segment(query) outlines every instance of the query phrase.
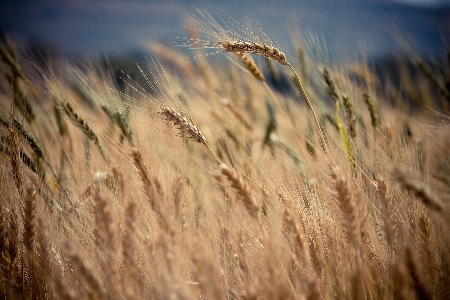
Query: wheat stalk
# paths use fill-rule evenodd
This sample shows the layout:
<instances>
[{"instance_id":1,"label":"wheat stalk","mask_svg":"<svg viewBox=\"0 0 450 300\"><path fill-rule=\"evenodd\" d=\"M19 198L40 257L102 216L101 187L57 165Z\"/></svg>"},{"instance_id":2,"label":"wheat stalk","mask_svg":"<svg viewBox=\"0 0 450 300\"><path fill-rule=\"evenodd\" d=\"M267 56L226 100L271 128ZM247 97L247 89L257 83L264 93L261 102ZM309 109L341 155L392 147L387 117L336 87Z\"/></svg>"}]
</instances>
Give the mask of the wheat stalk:
<instances>
[{"instance_id":1,"label":"wheat stalk","mask_svg":"<svg viewBox=\"0 0 450 300\"><path fill-rule=\"evenodd\" d=\"M211 16L204 12L199 11L200 16L205 19L196 22L200 26L199 30L215 40L211 41L198 39L191 39L186 43L193 48L217 48L222 50L222 52L229 52L236 53L239 57L244 53L255 54L277 62L284 66L288 66L294 74L301 93L313 116L318 131L321 147L328 160L328 152L323 131L311 102L301 81L299 76L295 70L288 62L284 53L275 45L255 22L262 37L256 35L236 20L228 16L230 18L238 32L231 30L227 30L221 27ZM276 99L273 95L271 95L279 106Z\"/></svg>"}]
</instances>

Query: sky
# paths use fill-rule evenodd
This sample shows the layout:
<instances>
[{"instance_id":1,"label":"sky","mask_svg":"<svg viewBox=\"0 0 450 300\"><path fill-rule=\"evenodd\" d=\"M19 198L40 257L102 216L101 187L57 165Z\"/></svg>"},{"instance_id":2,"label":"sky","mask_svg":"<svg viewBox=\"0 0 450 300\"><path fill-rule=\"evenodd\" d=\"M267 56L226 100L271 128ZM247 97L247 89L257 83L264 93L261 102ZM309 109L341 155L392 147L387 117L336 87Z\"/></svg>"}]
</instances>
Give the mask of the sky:
<instances>
[{"instance_id":1,"label":"sky","mask_svg":"<svg viewBox=\"0 0 450 300\"><path fill-rule=\"evenodd\" d=\"M239 20L244 20L244 16L250 14L263 28L268 35L279 43L282 49L292 49L292 37L294 32L300 32L303 38L315 36L322 41L327 50L339 57L349 57L362 53L372 56L382 55L397 51L401 48L397 40L400 35L408 40L423 53L433 55L443 52L450 32L450 0L328 0L302 1L282 0L278 1L258 0L230 0L226 1L186 0L157 1L153 0L45 0L36 1L19 0L15 1L1 1L0 6L0 29L18 42L49 46L61 53L71 55L85 55L106 53L116 55L147 50L150 43L157 41L170 45L178 37L187 37L184 26L187 14L195 13L195 7L206 9L215 17L224 17L218 8Z\"/></svg>"}]
</instances>

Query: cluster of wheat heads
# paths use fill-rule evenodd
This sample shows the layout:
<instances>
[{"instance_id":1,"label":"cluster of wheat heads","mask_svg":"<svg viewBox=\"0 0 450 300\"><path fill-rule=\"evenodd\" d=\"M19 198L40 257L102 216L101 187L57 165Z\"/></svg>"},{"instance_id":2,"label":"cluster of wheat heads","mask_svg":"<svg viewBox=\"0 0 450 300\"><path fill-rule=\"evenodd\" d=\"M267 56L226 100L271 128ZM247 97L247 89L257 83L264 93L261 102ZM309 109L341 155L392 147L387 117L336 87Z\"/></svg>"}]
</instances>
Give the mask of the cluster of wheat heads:
<instances>
[{"instance_id":1,"label":"cluster of wheat heads","mask_svg":"<svg viewBox=\"0 0 450 300\"><path fill-rule=\"evenodd\" d=\"M315 121L309 118L310 107L295 101L297 94L277 93L264 81L271 76L250 58L255 54L281 63L280 75L288 60L278 47L263 35L252 33L230 17L231 29L222 29L203 14L204 21L189 28L217 38L204 43L241 60L254 77L246 76L234 65L218 65L206 60L196 66L185 63L181 66L175 52L163 61L151 57L148 68L141 68L143 83L127 75L126 71L93 66L82 68L60 62L41 67L18 55L11 44L1 48L0 173L0 293L2 298L97 299L198 299L352 298L389 299L445 299L449 292L449 222L450 166L448 114L429 110L423 106L408 110L415 87L434 107L445 111L446 95L435 87L443 88L444 74L431 66L433 81L427 73L400 74L400 87L389 80L381 83L367 64L358 62L343 66L313 64L307 86L299 86L298 95L308 92L316 105ZM313 136L315 130L326 147L322 156ZM211 24L222 34L211 35ZM411 78L421 84L409 86ZM391 100L397 106L390 106L384 100Z\"/></svg>"}]
</instances>

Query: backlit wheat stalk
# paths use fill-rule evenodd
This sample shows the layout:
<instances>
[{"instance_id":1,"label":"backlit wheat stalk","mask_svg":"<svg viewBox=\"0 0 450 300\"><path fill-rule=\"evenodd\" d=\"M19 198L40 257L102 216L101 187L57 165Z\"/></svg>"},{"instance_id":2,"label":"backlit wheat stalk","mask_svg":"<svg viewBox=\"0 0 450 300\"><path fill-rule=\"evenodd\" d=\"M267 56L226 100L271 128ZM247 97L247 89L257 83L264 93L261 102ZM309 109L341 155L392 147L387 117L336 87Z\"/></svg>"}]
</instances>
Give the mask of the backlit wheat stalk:
<instances>
[{"instance_id":1,"label":"backlit wheat stalk","mask_svg":"<svg viewBox=\"0 0 450 300\"><path fill-rule=\"evenodd\" d=\"M198 26L198 30L212 40L192 39L187 40L185 44L192 48L215 48L227 53L230 52L238 54L239 57L244 53L255 54L289 67L294 74L302 95L310 110L313 116L318 132L321 146L323 151L328 157L328 152L323 131L311 102L301 81L296 71L288 62L285 55L273 41L267 36L259 25L252 19L250 20L258 27L258 34L254 33L238 21L227 15L232 29L225 29L207 13L202 11L198 11L200 17L193 21Z\"/></svg>"}]
</instances>

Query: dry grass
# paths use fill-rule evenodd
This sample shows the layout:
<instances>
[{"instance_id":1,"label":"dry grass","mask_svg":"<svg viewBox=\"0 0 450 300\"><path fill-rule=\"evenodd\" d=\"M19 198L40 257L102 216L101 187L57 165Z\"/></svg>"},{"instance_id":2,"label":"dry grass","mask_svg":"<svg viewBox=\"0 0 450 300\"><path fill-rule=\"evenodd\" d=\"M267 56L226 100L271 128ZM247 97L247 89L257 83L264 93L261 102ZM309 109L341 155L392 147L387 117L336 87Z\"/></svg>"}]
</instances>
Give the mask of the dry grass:
<instances>
[{"instance_id":1,"label":"dry grass","mask_svg":"<svg viewBox=\"0 0 450 300\"><path fill-rule=\"evenodd\" d=\"M95 67L80 69L61 63L44 70L23 61L10 45L2 48L1 72L15 80L0 80L0 182L0 293L2 298L65 299L305 299L446 299L450 292L449 206L450 194L450 132L448 111L439 106L445 96L442 74L430 67L403 76L399 86L389 84L389 89L398 88L395 108L384 102L388 94L376 80L362 80L354 70L364 70L364 78L378 78L367 65L355 62L348 67L312 64L307 68L311 75L304 87L296 75L298 90L293 94L280 92L268 84L271 75L263 69L247 66L255 77L245 76L236 65L225 65L221 68L204 58L198 68L192 66L181 72L167 68L158 59L151 59L148 70L141 70L145 86L119 70L119 85L109 72ZM260 32L256 35L231 18L235 31L223 30L204 13L207 23L193 23L218 41L195 40L197 47L208 47L251 56L255 54L281 63L276 70L283 79L296 72L276 45ZM416 106L413 114L408 108L415 86L407 86L409 77L420 83L421 92L439 112ZM301 94L314 100L315 112L295 100ZM315 150L314 129L318 132L324 155ZM19 93L27 96L27 105L17 103ZM173 52L165 59L174 60L177 53ZM33 77L37 68L40 78Z\"/></svg>"}]
</instances>

